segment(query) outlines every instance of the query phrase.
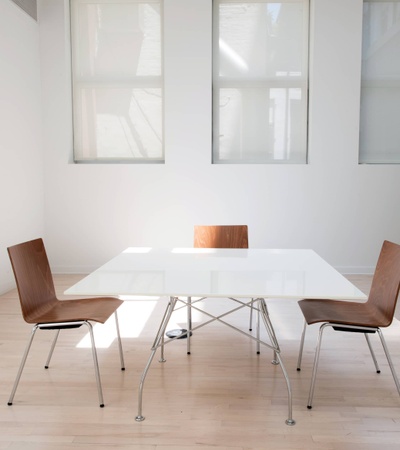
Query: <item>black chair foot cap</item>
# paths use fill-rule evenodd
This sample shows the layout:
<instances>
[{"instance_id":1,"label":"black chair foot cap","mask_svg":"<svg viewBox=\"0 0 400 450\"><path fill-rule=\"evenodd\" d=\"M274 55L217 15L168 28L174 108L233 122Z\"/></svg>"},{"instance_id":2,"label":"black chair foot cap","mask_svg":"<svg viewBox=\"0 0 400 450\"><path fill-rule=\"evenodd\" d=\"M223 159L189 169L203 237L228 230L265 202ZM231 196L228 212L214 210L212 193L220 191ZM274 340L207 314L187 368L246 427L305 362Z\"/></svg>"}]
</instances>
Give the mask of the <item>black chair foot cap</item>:
<instances>
[{"instance_id":1,"label":"black chair foot cap","mask_svg":"<svg viewBox=\"0 0 400 450\"><path fill-rule=\"evenodd\" d=\"M382 372L380 371L379 369L377 372L378 374Z\"/></svg>"},{"instance_id":2,"label":"black chair foot cap","mask_svg":"<svg viewBox=\"0 0 400 450\"><path fill-rule=\"evenodd\" d=\"M312 406L308 405L307 406L308 409L312 409Z\"/></svg>"},{"instance_id":3,"label":"black chair foot cap","mask_svg":"<svg viewBox=\"0 0 400 450\"><path fill-rule=\"evenodd\" d=\"M11 406L12 404L12 402L8 402L7 405Z\"/></svg>"},{"instance_id":4,"label":"black chair foot cap","mask_svg":"<svg viewBox=\"0 0 400 450\"><path fill-rule=\"evenodd\" d=\"M301 368L297 368L297 371L301 371Z\"/></svg>"},{"instance_id":5,"label":"black chair foot cap","mask_svg":"<svg viewBox=\"0 0 400 450\"><path fill-rule=\"evenodd\" d=\"M187 352L187 355L190 355L191 353L192 352Z\"/></svg>"},{"instance_id":6,"label":"black chair foot cap","mask_svg":"<svg viewBox=\"0 0 400 450\"><path fill-rule=\"evenodd\" d=\"M125 371L125 367L124 367L120 369L122 370L120 371Z\"/></svg>"},{"instance_id":7,"label":"black chair foot cap","mask_svg":"<svg viewBox=\"0 0 400 450\"><path fill-rule=\"evenodd\" d=\"M104 408L104 404L100 404L100 408Z\"/></svg>"},{"instance_id":8,"label":"black chair foot cap","mask_svg":"<svg viewBox=\"0 0 400 450\"><path fill-rule=\"evenodd\" d=\"M260 351L257 351L258 356L260 353Z\"/></svg>"},{"instance_id":9,"label":"black chair foot cap","mask_svg":"<svg viewBox=\"0 0 400 450\"><path fill-rule=\"evenodd\" d=\"M252 328L249 328L249 331L252 331Z\"/></svg>"},{"instance_id":10,"label":"black chair foot cap","mask_svg":"<svg viewBox=\"0 0 400 450\"><path fill-rule=\"evenodd\" d=\"M50 367L48 366L44 366L45 369L48 369Z\"/></svg>"}]
</instances>

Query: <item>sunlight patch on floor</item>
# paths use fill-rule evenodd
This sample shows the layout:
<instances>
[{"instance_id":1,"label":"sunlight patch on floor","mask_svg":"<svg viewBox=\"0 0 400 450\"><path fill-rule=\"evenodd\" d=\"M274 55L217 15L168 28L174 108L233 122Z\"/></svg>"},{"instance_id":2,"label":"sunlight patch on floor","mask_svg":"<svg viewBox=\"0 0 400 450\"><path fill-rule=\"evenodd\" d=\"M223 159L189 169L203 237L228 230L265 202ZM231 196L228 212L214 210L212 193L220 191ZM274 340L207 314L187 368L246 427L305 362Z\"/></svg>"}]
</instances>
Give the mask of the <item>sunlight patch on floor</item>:
<instances>
[{"instance_id":1,"label":"sunlight patch on floor","mask_svg":"<svg viewBox=\"0 0 400 450\"><path fill-rule=\"evenodd\" d=\"M121 338L137 338L141 333L143 329L150 317L156 305L159 298L155 297L151 299L139 300L135 297L126 297L124 302L118 310L118 316ZM96 324L93 326L95 343L97 348L108 348L117 337L115 319L113 314L105 324ZM88 332L81 341L77 344L76 348L91 348L90 335Z\"/></svg>"}]
</instances>

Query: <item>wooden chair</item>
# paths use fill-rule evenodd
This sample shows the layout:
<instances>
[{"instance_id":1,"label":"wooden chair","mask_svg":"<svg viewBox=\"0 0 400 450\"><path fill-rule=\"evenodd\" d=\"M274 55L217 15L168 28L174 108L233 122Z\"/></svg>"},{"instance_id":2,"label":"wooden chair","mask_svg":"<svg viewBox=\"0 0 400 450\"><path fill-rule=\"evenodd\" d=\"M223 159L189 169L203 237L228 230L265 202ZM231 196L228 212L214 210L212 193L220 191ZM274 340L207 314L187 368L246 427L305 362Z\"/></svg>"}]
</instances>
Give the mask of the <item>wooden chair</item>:
<instances>
[{"instance_id":1,"label":"wooden chair","mask_svg":"<svg viewBox=\"0 0 400 450\"><path fill-rule=\"evenodd\" d=\"M248 248L248 229L247 225L219 225L215 226L194 226L194 248Z\"/></svg>"},{"instance_id":2,"label":"wooden chair","mask_svg":"<svg viewBox=\"0 0 400 450\"><path fill-rule=\"evenodd\" d=\"M113 314L115 314L117 333L120 353L121 369L124 370L124 361L118 323L117 309L123 302L119 299L110 297L77 299L73 300L59 300L56 296L53 279L45 249L42 239L36 239L7 248L10 258L18 290L23 318L28 324L34 324L20 366L9 400L7 405L12 405L13 400L35 334L37 329L48 330L57 330L45 366L47 370L60 330L65 329L78 328L83 325L87 326L90 334L100 407L104 405L98 362L91 321L103 323Z\"/></svg>"},{"instance_id":3,"label":"wooden chair","mask_svg":"<svg viewBox=\"0 0 400 450\"><path fill-rule=\"evenodd\" d=\"M378 333L399 394L400 394L400 385L387 346L380 328L388 327L393 319L400 286L400 246L388 241L384 241L377 264L367 302L363 303L322 299L305 299L298 302L305 319L303 333L301 339L297 370L300 370L306 327L308 325L322 322L316 349L309 396L307 407L311 410L323 331L327 326L331 327L336 331L363 333L365 337L374 362L377 373L381 373L369 339L369 334Z\"/></svg>"}]
</instances>

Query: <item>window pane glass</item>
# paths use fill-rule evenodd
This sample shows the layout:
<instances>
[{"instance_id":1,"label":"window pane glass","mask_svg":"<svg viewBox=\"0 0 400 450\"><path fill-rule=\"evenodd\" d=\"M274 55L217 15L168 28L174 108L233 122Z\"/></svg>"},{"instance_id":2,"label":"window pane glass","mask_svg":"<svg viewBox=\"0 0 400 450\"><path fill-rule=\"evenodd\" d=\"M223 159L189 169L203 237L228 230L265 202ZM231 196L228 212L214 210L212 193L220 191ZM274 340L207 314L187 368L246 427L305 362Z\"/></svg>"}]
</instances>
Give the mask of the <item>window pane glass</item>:
<instances>
[{"instance_id":1,"label":"window pane glass","mask_svg":"<svg viewBox=\"0 0 400 450\"><path fill-rule=\"evenodd\" d=\"M385 2L381 1L364 1L363 24L362 71L361 94L360 139L360 152L359 159L361 163L400 163L400 25L400 1Z\"/></svg>"},{"instance_id":2,"label":"window pane glass","mask_svg":"<svg viewBox=\"0 0 400 450\"><path fill-rule=\"evenodd\" d=\"M240 161L255 162L287 161L304 163L304 153L300 151L296 152L296 148L292 145L293 141L305 141L305 130L301 126L303 118L306 113L306 102L302 97L302 88L276 87L278 88L260 88L220 89L220 105L223 105L220 121L219 160L228 162L232 160Z\"/></svg>"},{"instance_id":3,"label":"window pane glass","mask_svg":"<svg viewBox=\"0 0 400 450\"><path fill-rule=\"evenodd\" d=\"M213 87L214 98L213 145L213 162L275 163L305 163L307 155L308 61L308 1L299 0L275 3L262 1L258 2L230 2L222 0L215 0L214 17L214 64Z\"/></svg>"},{"instance_id":4,"label":"window pane glass","mask_svg":"<svg viewBox=\"0 0 400 450\"><path fill-rule=\"evenodd\" d=\"M86 153L82 154L81 158L120 159L142 158L149 159L158 159L162 153L162 119L160 114L161 108L161 89L109 88L81 88L75 97L76 109L82 115L76 117L75 137L76 155L79 156L77 149L86 149Z\"/></svg>"},{"instance_id":5,"label":"window pane glass","mask_svg":"<svg viewBox=\"0 0 400 450\"><path fill-rule=\"evenodd\" d=\"M73 76L74 148L75 161L109 161L116 160L156 162L163 161L163 109L161 39L161 15L159 2L127 0L120 2L104 1L71 0L71 21Z\"/></svg>"}]
</instances>

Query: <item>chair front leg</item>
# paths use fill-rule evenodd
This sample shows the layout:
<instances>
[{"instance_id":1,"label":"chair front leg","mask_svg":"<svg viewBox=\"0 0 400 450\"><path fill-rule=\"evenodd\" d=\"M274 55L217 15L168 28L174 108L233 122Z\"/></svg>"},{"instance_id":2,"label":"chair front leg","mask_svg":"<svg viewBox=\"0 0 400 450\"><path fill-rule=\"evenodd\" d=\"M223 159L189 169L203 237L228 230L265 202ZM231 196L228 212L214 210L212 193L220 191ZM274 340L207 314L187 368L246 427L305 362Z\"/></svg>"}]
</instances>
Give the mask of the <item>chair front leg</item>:
<instances>
[{"instance_id":1,"label":"chair front leg","mask_svg":"<svg viewBox=\"0 0 400 450\"><path fill-rule=\"evenodd\" d=\"M304 323L301 339L297 365L297 371L300 371L301 369L302 356L305 338L307 323L305 320Z\"/></svg>"},{"instance_id":2,"label":"chair front leg","mask_svg":"<svg viewBox=\"0 0 400 450\"><path fill-rule=\"evenodd\" d=\"M125 366L123 352L121 339L120 332L118 316L117 311L115 311L114 316L115 316L116 328L117 336L118 340L119 352L120 357L121 369L123 371L125 370Z\"/></svg>"},{"instance_id":3,"label":"chair front leg","mask_svg":"<svg viewBox=\"0 0 400 450\"><path fill-rule=\"evenodd\" d=\"M45 364L45 369L48 369L49 367L52 356L60 333L60 329L59 328L56 332L51 346L47 360Z\"/></svg>"},{"instance_id":4,"label":"chair front leg","mask_svg":"<svg viewBox=\"0 0 400 450\"><path fill-rule=\"evenodd\" d=\"M318 340L315 355L313 368L311 384L310 388L308 401L307 408L310 409L312 408L312 403L315 385L315 383L317 371L319 360L320 349L322 340L322 335L324 330L326 326L331 326L330 324L326 323L320 327Z\"/></svg>"},{"instance_id":5,"label":"chair front leg","mask_svg":"<svg viewBox=\"0 0 400 450\"><path fill-rule=\"evenodd\" d=\"M192 309L191 305L192 301L191 297L188 297L187 300L187 307L186 305L187 311L187 336L186 334L187 342L187 355L191 354L191 340L192 320Z\"/></svg>"},{"instance_id":6,"label":"chair front leg","mask_svg":"<svg viewBox=\"0 0 400 450\"><path fill-rule=\"evenodd\" d=\"M381 372L374 352L368 335L367 333L364 333L365 338L367 342L371 354L376 370L376 372L379 373Z\"/></svg>"},{"instance_id":7,"label":"chair front leg","mask_svg":"<svg viewBox=\"0 0 400 450\"><path fill-rule=\"evenodd\" d=\"M8 403L8 405L12 405L14 396L18 386L22 373L25 364L30 350L33 339L38 328L38 325L35 325L32 329L31 333L30 338L24 352L20 366L14 384Z\"/></svg>"},{"instance_id":8,"label":"chair front leg","mask_svg":"<svg viewBox=\"0 0 400 450\"><path fill-rule=\"evenodd\" d=\"M95 374L98 392L99 401L101 409L103 406L104 408L104 400L103 398L101 382L99 368L97 354L94 337L92 324L86 321L84 323L88 326L89 330L92 348L92 353L94 364Z\"/></svg>"},{"instance_id":9,"label":"chair front leg","mask_svg":"<svg viewBox=\"0 0 400 450\"><path fill-rule=\"evenodd\" d=\"M254 298L252 298L250 304L250 312L249 327L249 331L252 331L253 316L254 302Z\"/></svg>"},{"instance_id":10,"label":"chair front leg","mask_svg":"<svg viewBox=\"0 0 400 450\"><path fill-rule=\"evenodd\" d=\"M400 385L393 363L391 357L381 330L378 327L378 332L388 363L392 373L393 378L395 382L399 394L400 396Z\"/></svg>"},{"instance_id":11,"label":"chair front leg","mask_svg":"<svg viewBox=\"0 0 400 450\"><path fill-rule=\"evenodd\" d=\"M258 302L256 301L257 303L255 304L259 307L257 308L256 317L256 334L257 340L256 349L256 353L259 355L261 351L261 346L260 342L261 334L261 328L260 330L261 323L260 308L258 305ZM255 300L253 298L252 300L252 307L254 310L254 304Z\"/></svg>"}]
</instances>

